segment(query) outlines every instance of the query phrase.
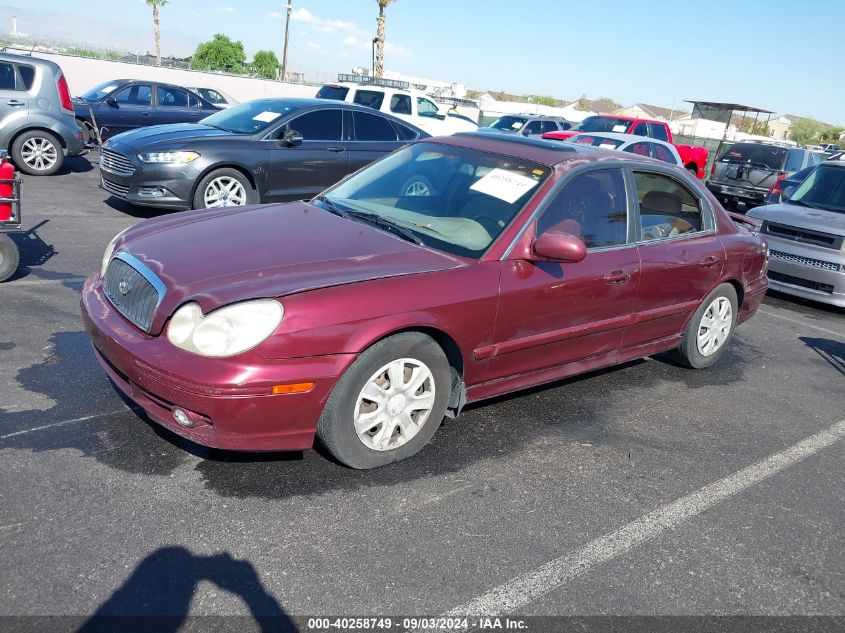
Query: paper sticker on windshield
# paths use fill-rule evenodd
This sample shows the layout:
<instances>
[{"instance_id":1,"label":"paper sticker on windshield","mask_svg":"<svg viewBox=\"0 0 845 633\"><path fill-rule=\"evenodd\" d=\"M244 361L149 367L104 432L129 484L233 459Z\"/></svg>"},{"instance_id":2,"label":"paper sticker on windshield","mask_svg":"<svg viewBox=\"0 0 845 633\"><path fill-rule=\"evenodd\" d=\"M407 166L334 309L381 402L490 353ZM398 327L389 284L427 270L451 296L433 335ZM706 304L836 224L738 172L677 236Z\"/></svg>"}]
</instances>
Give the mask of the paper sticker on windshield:
<instances>
[{"instance_id":1,"label":"paper sticker on windshield","mask_svg":"<svg viewBox=\"0 0 845 633\"><path fill-rule=\"evenodd\" d=\"M625 133L627 129L627 126L623 124L619 125L614 125L612 128L612 132L617 133Z\"/></svg>"},{"instance_id":2,"label":"paper sticker on windshield","mask_svg":"<svg viewBox=\"0 0 845 633\"><path fill-rule=\"evenodd\" d=\"M269 123L273 121L281 116L281 113L279 113L268 111L264 111L254 116L252 120Z\"/></svg>"},{"instance_id":3,"label":"paper sticker on windshield","mask_svg":"<svg viewBox=\"0 0 845 633\"><path fill-rule=\"evenodd\" d=\"M512 204L527 192L537 185L539 181L521 174L497 168L492 170L472 185L469 189L492 196Z\"/></svg>"}]
</instances>

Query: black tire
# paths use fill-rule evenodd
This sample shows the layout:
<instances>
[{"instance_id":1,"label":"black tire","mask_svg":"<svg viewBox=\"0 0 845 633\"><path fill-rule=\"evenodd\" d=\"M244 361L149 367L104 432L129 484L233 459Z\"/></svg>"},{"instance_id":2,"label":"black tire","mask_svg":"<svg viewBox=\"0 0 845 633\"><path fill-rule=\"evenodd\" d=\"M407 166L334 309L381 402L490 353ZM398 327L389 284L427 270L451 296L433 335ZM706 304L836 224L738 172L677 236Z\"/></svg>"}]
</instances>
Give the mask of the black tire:
<instances>
[{"instance_id":1,"label":"black tire","mask_svg":"<svg viewBox=\"0 0 845 633\"><path fill-rule=\"evenodd\" d=\"M19 250L16 244L8 235L0 234L0 282L7 281L16 271L19 264Z\"/></svg>"},{"instance_id":2,"label":"black tire","mask_svg":"<svg viewBox=\"0 0 845 633\"><path fill-rule=\"evenodd\" d=\"M205 194L206 190L211 183L216 180L229 178L239 182L243 188L245 193L245 200L244 204L257 204L260 200L257 192L253 187L248 178L241 172L235 169L229 168L221 168L213 171L206 175L200 182L196 188L192 201L192 209L206 209Z\"/></svg>"},{"instance_id":3,"label":"black tire","mask_svg":"<svg viewBox=\"0 0 845 633\"><path fill-rule=\"evenodd\" d=\"M23 173L36 176L47 176L56 173L61 167L65 158L64 150L60 141L54 134L40 130L31 130L22 134L16 138L11 147L11 157L17 168ZM40 169L34 164L27 163L23 155L24 146L30 141L34 141L39 144L45 144L52 147L51 156L55 156L54 162L47 168Z\"/></svg>"},{"instance_id":4,"label":"black tire","mask_svg":"<svg viewBox=\"0 0 845 633\"><path fill-rule=\"evenodd\" d=\"M442 349L432 338L420 333L410 332L391 336L376 343L362 353L343 375L334 388L326 404L318 424L317 435L320 442L338 461L354 469L368 469L382 466L413 456L426 445L442 423L450 395L451 373L447 359ZM434 382L434 403L428 417L417 433L403 444L393 449L381 451L366 446L358 436L354 427L354 416L359 394L375 372L391 361L408 358L420 361L430 369Z\"/></svg>"},{"instance_id":5,"label":"black tire","mask_svg":"<svg viewBox=\"0 0 845 633\"><path fill-rule=\"evenodd\" d=\"M436 195L434 186L430 179L425 176L417 174L412 176L405 180L400 190L400 196L416 196L423 197Z\"/></svg>"},{"instance_id":6,"label":"black tire","mask_svg":"<svg viewBox=\"0 0 845 633\"><path fill-rule=\"evenodd\" d=\"M698 171L697 167L693 165L686 166L686 170L696 178L698 178Z\"/></svg>"},{"instance_id":7,"label":"black tire","mask_svg":"<svg viewBox=\"0 0 845 633\"><path fill-rule=\"evenodd\" d=\"M675 352L675 357L677 361L688 368L701 369L711 366L716 363L725 351L732 337L736 326L738 314L738 302L736 290L730 283L724 283L719 286L707 296L693 316L684 331L682 343ZM708 309L720 298L724 298L730 303L731 313L730 330L718 348L707 356L699 350L698 337L702 324L702 320Z\"/></svg>"}]
</instances>

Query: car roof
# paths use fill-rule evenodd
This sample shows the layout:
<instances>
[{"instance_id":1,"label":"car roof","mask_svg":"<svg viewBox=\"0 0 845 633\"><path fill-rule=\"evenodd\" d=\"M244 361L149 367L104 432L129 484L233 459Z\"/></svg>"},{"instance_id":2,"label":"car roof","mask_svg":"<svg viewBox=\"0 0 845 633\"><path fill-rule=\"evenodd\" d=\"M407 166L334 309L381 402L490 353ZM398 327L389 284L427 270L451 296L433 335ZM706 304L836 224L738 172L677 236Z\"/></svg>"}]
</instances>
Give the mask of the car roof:
<instances>
[{"instance_id":1,"label":"car roof","mask_svg":"<svg viewBox=\"0 0 845 633\"><path fill-rule=\"evenodd\" d=\"M31 65L39 65L49 67L55 70L60 69L60 66L56 63L50 60L34 57L30 55L26 55L4 52L0 52L0 60L16 63L23 63Z\"/></svg>"},{"instance_id":2,"label":"car roof","mask_svg":"<svg viewBox=\"0 0 845 633\"><path fill-rule=\"evenodd\" d=\"M576 138L579 136L586 136L598 138L604 138L622 141L626 143L638 142L643 141L652 142L669 145L669 143L650 137L636 135L608 132L580 132L569 138Z\"/></svg>"},{"instance_id":3,"label":"car roof","mask_svg":"<svg viewBox=\"0 0 845 633\"><path fill-rule=\"evenodd\" d=\"M494 132L479 131L458 133L451 136L439 137L425 140L443 144L501 154L551 167L574 160L590 162L609 159L639 163L643 165L666 164L649 158L642 158L635 155L610 150L548 140L528 138L517 135L508 135Z\"/></svg>"}]
</instances>

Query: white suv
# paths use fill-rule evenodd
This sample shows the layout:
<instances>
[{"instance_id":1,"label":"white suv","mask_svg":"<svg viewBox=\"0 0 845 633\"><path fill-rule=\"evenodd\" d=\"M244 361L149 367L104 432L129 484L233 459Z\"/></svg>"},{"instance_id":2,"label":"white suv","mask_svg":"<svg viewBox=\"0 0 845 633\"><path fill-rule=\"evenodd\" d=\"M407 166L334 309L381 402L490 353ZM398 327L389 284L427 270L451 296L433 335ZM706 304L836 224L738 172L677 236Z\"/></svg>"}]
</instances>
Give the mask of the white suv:
<instances>
[{"instance_id":1,"label":"white suv","mask_svg":"<svg viewBox=\"0 0 845 633\"><path fill-rule=\"evenodd\" d=\"M408 88L406 82L396 82L389 80L373 80L366 78L360 83L345 81L323 85L316 94L317 98L338 100L366 106L394 116L413 124L434 136L451 135L460 132L476 131L479 126L467 117L448 113L423 92Z\"/></svg>"}]
</instances>

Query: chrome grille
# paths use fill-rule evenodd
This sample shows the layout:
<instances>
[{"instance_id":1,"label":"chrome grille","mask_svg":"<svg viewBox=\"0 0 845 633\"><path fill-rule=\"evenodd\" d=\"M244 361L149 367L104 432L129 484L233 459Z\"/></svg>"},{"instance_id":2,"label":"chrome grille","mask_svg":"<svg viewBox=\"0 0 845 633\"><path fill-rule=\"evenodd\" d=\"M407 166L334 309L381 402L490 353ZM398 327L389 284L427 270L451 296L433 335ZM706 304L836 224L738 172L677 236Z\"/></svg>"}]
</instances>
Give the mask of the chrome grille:
<instances>
[{"instance_id":1,"label":"chrome grille","mask_svg":"<svg viewBox=\"0 0 845 633\"><path fill-rule=\"evenodd\" d=\"M118 184L101 177L101 185L104 190L113 195L117 196L121 198L126 198L128 194L130 188Z\"/></svg>"},{"instance_id":2,"label":"chrome grille","mask_svg":"<svg viewBox=\"0 0 845 633\"><path fill-rule=\"evenodd\" d=\"M164 285L146 266L130 255L121 252L108 265L104 282L104 291L109 300L122 315L144 331L149 331L155 312L164 295Z\"/></svg>"},{"instance_id":3,"label":"chrome grille","mask_svg":"<svg viewBox=\"0 0 845 633\"><path fill-rule=\"evenodd\" d=\"M811 258L796 255L776 250L770 250L770 256L780 260L831 271L838 272L842 270L842 265L832 262Z\"/></svg>"},{"instance_id":4,"label":"chrome grille","mask_svg":"<svg viewBox=\"0 0 845 633\"><path fill-rule=\"evenodd\" d=\"M126 177L133 175L135 172L135 167L129 159L120 153L107 149L103 148L101 149L99 165L102 170L121 176Z\"/></svg>"}]
</instances>

